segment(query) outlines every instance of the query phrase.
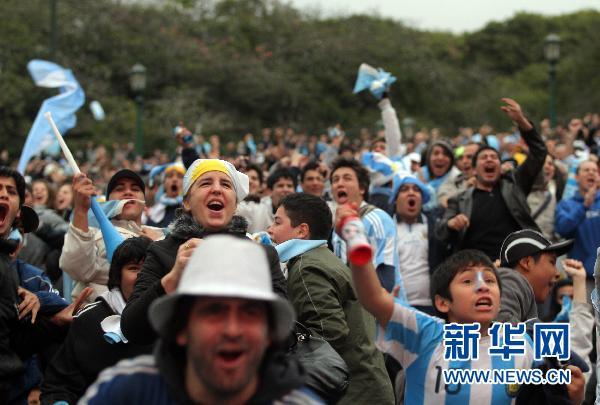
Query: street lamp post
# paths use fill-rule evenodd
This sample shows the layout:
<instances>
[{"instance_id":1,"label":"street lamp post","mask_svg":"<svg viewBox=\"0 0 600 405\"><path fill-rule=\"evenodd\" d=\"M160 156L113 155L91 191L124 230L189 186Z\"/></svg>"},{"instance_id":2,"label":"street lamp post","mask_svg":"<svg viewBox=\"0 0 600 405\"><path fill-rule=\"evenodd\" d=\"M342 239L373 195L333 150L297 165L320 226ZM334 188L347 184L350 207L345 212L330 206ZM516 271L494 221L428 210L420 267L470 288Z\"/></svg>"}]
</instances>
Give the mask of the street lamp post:
<instances>
[{"instance_id":1,"label":"street lamp post","mask_svg":"<svg viewBox=\"0 0 600 405\"><path fill-rule=\"evenodd\" d=\"M143 155L143 130L142 121L143 103L144 99L143 94L146 88L146 68L138 62L130 70L129 75L130 87L133 94L136 106L136 123L135 146L136 153L139 155Z\"/></svg>"},{"instance_id":2,"label":"street lamp post","mask_svg":"<svg viewBox=\"0 0 600 405\"><path fill-rule=\"evenodd\" d=\"M402 121L402 125L404 129L404 134L406 139L412 140L414 133L415 121L413 118L409 117L405 117Z\"/></svg>"},{"instance_id":3,"label":"street lamp post","mask_svg":"<svg viewBox=\"0 0 600 405\"><path fill-rule=\"evenodd\" d=\"M50 0L50 45L49 49L50 61L56 62L57 40L57 0Z\"/></svg>"},{"instance_id":4,"label":"street lamp post","mask_svg":"<svg viewBox=\"0 0 600 405\"><path fill-rule=\"evenodd\" d=\"M556 66L560 56L560 37L555 34L550 34L545 38L544 45L544 54L549 66L549 112L551 127L555 128L557 124L556 109Z\"/></svg>"}]
</instances>

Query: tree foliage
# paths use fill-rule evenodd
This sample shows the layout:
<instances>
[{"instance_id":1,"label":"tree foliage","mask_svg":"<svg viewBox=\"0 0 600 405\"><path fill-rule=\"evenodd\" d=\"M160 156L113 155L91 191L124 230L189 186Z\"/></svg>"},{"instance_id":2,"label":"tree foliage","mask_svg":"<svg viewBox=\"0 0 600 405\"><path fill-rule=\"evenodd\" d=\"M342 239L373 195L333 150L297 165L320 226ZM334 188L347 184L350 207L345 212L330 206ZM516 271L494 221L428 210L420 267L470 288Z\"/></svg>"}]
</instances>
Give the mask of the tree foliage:
<instances>
[{"instance_id":1,"label":"tree foliage","mask_svg":"<svg viewBox=\"0 0 600 405\"><path fill-rule=\"evenodd\" d=\"M401 117L412 116L419 126L438 126L449 136L460 126L475 126L487 122L503 130L508 124L498 109L499 97L516 97L535 121L545 117L548 104L547 65L543 58L543 40L548 33L555 32L563 39L558 69L559 91L559 118L565 120L573 115L597 110L600 104L598 68L600 63L600 12L590 10L551 18L522 12L505 21L491 23L477 32L455 35L451 33L420 31L393 20L374 16L356 15L322 19L275 0L175 0L159 3L126 3L109 0L58 0L58 50L54 61L72 70L86 91L87 101L100 100L108 116L103 122L94 121L87 107L78 113L78 125L70 132L71 142L133 140L135 108L128 84L129 67L138 62L146 66L148 75L144 114L146 146L167 147L171 128L180 121L207 134L216 132L232 139L265 126L288 125L317 134L338 121L351 133L364 126L372 127L379 115L370 94L351 94L358 65L363 62L391 71L398 79L392 90L393 102ZM25 68L29 59L49 57L50 17L48 0L7 0L0 3L0 12L6 22L0 25L0 141L16 153L21 147L41 103L52 91L35 87Z\"/></svg>"}]
</instances>

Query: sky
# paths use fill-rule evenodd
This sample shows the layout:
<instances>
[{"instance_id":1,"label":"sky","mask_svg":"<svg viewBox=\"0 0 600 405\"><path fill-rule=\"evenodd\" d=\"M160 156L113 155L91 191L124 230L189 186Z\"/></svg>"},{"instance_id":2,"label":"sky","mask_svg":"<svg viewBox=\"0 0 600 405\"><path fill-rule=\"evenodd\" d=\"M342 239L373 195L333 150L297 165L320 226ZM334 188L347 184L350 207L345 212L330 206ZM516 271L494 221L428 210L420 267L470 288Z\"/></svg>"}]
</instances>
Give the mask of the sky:
<instances>
[{"instance_id":1,"label":"sky","mask_svg":"<svg viewBox=\"0 0 600 405\"><path fill-rule=\"evenodd\" d=\"M585 9L591 9L600 10L600 0L420 0L416 1L396 0L328 0L324 1L308 0L286 0L298 9L310 11L319 10L323 17L338 15L363 14L370 14L397 19L414 28L426 30L449 31L457 33L474 31L484 27L488 22L507 20L517 12L524 11L547 15L559 15Z\"/></svg>"}]
</instances>

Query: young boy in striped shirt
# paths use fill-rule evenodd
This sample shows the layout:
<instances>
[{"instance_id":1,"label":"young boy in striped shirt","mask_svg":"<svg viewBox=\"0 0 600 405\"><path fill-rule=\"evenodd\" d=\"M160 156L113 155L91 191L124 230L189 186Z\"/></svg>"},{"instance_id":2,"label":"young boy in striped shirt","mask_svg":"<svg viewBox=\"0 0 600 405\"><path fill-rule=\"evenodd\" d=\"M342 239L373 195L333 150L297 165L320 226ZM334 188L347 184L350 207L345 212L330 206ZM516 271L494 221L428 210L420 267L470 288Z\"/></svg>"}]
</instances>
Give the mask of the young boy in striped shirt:
<instances>
[{"instance_id":1,"label":"young boy in striped shirt","mask_svg":"<svg viewBox=\"0 0 600 405\"><path fill-rule=\"evenodd\" d=\"M354 286L360 302L377 319L380 326L377 339L379 348L393 357L404 367L406 378L404 403L413 405L430 404L469 404L486 405L513 404L519 387L495 384L444 384L443 370L454 369L530 369L533 364L532 344L527 334L523 334L525 353L511 356L507 361L501 356L490 356L487 349L493 345L488 331L500 310L500 283L494 265L484 253L474 250L464 250L453 255L438 267L431 277L431 294L434 306L441 318L433 317L417 310L404 301L395 298L381 287L370 263L363 266L351 264ZM479 350L466 360L445 360L444 323L469 324L477 322L480 326ZM337 208L336 222L345 217L352 209L348 207L344 209Z\"/></svg>"}]
</instances>

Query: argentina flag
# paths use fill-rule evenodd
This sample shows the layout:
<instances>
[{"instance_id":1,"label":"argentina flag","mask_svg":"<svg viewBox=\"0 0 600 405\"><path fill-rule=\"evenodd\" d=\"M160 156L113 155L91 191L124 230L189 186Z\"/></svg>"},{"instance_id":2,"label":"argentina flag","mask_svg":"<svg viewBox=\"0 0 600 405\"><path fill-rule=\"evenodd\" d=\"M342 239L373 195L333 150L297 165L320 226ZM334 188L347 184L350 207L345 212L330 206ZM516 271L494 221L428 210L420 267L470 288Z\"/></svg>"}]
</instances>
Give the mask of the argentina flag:
<instances>
[{"instance_id":1,"label":"argentina flag","mask_svg":"<svg viewBox=\"0 0 600 405\"><path fill-rule=\"evenodd\" d=\"M84 92L70 70L51 62L40 60L31 60L27 67L36 85L41 87L54 88L59 88L60 94L50 97L43 102L29 133L18 164L18 171L24 173L27 164L31 157L37 154L49 146L54 140L54 136L49 124L43 115L49 111L54 119L59 130L63 135L77 124L75 112L84 104L85 98Z\"/></svg>"}]
</instances>

